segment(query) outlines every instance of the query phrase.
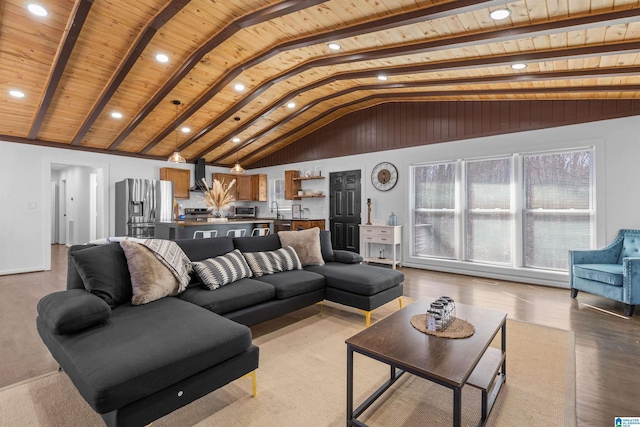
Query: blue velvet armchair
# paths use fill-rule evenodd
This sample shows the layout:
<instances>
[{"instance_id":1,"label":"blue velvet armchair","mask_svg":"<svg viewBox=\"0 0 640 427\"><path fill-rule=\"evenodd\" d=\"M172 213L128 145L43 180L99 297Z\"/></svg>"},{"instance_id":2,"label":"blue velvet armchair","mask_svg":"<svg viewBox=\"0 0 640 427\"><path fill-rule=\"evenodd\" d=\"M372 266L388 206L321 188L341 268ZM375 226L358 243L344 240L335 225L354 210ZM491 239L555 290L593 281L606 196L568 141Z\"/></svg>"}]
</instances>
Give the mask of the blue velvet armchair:
<instances>
[{"instance_id":1,"label":"blue velvet armchair","mask_svg":"<svg viewBox=\"0 0 640 427\"><path fill-rule=\"evenodd\" d=\"M580 290L618 301L623 303L626 316L632 316L636 304L640 304L640 230L630 230L624 229L619 231L615 240L605 248L597 250L577 250L569 251L569 273L571 292L571 297L575 298Z\"/></svg>"}]
</instances>

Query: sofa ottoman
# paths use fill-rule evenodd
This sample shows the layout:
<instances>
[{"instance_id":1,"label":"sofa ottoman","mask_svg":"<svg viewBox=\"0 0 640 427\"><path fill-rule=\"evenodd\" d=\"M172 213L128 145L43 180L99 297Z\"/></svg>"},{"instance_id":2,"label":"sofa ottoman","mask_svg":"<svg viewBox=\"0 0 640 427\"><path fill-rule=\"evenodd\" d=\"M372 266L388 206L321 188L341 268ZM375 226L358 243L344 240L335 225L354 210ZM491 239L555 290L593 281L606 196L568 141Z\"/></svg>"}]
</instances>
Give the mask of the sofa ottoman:
<instances>
[{"instance_id":1,"label":"sofa ottoman","mask_svg":"<svg viewBox=\"0 0 640 427\"><path fill-rule=\"evenodd\" d=\"M372 311L398 297L400 308L402 308L402 301L404 274L396 270L374 266L358 264L348 264L337 262L328 262L321 266L311 266L305 267L306 270L317 273L325 277L325 290L324 299L360 309L365 314L367 328L370 324L370 319Z\"/></svg>"}]
</instances>

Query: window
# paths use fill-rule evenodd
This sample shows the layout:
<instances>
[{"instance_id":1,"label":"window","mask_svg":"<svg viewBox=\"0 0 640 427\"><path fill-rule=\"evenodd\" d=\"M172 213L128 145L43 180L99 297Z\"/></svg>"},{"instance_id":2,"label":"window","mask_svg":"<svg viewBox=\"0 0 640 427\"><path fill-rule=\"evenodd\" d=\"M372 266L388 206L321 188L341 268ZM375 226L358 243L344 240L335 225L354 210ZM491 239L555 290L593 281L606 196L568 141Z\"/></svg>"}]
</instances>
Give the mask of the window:
<instances>
[{"instance_id":1,"label":"window","mask_svg":"<svg viewBox=\"0 0 640 427\"><path fill-rule=\"evenodd\" d=\"M415 182L414 221L415 232L414 243L415 253L419 255L448 258L455 258L455 172L456 166L453 162L448 164L429 165L416 167L414 171Z\"/></svg>"},{"instance_id":2,"label":"window","mask_svg":"<svg viewBox=\"0 0 640 427\"><path fill-rule=\"evenodd\" d=\"M420 257L441 258L479 263L550 270L566 270L568 266L568 249L591 248L594 221L593 178L593 148L582 150L513 155L488 159L474 159L413 166L413 255Z\"/></svg>"},{"instance_id":3,"label":"window","mask_svg":"<svg viewBox=\"0 0 640 427\"><path fill-rule=\"evenodd\" d=\"M275 202L277 203L279 212L282 213L291 211L291 200L285 200L285 180L282 178L278 178L270 180L269 185L269 210L271 209L271 205Z\"/></svg>"},{"instance_id":4,"label":"window","mask_svg":"<svg viewBox=\"0 0 640 427\"><path fill-rule=\"evenodd\" d=\"M568 250L574 248L590 248L592 221L592 150L548 154L524 155L525 206L524 211L524 265L535 268L566 269L568 265Z\"/></svg>"},{"instance_id":5,"label":"window","mask_svg":"<svg viewBox=\"0 0 640 427\"><path fill-rule=\"evenodd\" d=\"M512 262L511 240L512 223L511 200L512 158L495 159L465 162L466 190L466 259L472 261L503 264L508 264Z\"/></svg>"}]
</instances>

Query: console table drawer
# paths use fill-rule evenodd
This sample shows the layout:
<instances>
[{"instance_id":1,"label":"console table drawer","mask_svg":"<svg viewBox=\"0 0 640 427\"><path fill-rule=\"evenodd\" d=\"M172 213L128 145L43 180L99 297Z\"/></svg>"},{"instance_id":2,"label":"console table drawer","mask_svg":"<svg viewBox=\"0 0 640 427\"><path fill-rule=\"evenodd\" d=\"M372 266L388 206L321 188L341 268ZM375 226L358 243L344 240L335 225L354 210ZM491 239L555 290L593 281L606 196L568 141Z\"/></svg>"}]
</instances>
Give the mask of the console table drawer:
<instances>
[{"instance_id":1,"label":"console table drawer","mask_svg":"<svg viewBox=\"0 0 640 427\"><path fill-rule=\"evenodd\" d=\"M394 242L393 236L386 234L374 234L372 235L364 235L362 238L364 242L370 243L393 244Z\"/></svg>"}]
</instances>

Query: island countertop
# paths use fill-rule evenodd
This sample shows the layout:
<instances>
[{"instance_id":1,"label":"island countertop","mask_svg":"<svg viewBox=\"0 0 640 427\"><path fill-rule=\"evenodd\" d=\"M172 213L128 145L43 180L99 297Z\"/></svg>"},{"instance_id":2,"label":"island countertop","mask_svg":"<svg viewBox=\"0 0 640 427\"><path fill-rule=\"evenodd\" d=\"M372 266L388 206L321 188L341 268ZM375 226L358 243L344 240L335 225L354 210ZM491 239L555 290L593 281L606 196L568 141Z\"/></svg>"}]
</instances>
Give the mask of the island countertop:
<instances>
[{"instance_id":1,"label":"island countertop","mask_svg":"<svg viewBox=\"0 0 640 427\"><path fill-rule=\"evenodd\" d=\"M273 223L274 219L272 218L244 218L240 219L230 218L226 221L208 221L204 220L200 221L188 220L175 220L166 224L174 224L178 226L205 226L214 225L237 224L244 224L267 223Z\"/></svg>"},{"instance_id":2,"label":"island countertop","mask_svg":"<svg viewBox=\"0 0 640 427\"><path fill-rule=\"evenodd\" d=\"M183 239L193 239L196 231L204 231L217 230L217 236L225 236L232 230L244 229L244 236L250 236L254 228L268 228L273 232L274 219L258 218L242 218L238 219L230 218L225 221L189 220L177 220L169 222L159 222L155 224L155 234L157 238L170 240Z\"/></svg>"}]
</instances>

